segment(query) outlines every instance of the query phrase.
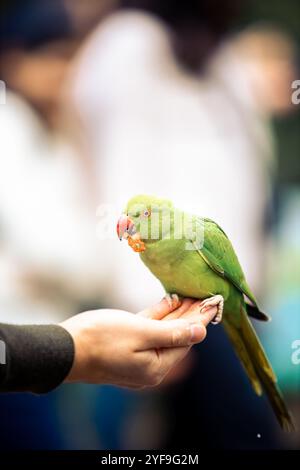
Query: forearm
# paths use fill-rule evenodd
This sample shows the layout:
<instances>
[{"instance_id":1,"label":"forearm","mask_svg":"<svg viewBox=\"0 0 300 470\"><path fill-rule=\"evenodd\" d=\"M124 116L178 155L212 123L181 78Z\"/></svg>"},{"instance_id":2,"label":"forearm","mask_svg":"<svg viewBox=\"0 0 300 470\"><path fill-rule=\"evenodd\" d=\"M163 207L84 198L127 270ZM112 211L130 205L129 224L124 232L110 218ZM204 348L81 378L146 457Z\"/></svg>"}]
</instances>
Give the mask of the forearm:
<instances>
[{"instance_id":1,"label":"forearm","mask_svg":"<svg viewBox=\"0 0 300 470\"><path fill-rule=\"evenodd\" d=\"M0 324L1 355L0 360L0 392L11 392L28 391L36 393L45 393L57 387L65 378L68 374L72 366L74 358L74 346L72 337L65 329L57 325L25 325L27 326Z\"/></svg>"}]
</instances>

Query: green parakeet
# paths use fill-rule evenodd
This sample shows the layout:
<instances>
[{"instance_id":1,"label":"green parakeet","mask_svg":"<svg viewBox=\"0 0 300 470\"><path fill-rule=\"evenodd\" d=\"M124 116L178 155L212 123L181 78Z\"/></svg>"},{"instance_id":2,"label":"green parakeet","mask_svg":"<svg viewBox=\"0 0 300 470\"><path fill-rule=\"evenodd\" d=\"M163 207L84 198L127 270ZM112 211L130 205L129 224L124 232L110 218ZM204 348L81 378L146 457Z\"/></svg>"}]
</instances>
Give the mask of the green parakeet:
<instances>
[{"instance_id":1,"label":"green parakeet","mask_svg":"<svg viewBox=\"0 0 300 470\"><path fill-rule=\"evenodd\" d=\"M288 432L294 429L292 417L288 411L276 382L276 376L251 323L248 316L263 320L268 320L267 316L259 310L256 300L248 285L237 257L230 241L219 225L210 219L188 214L174 207L170 201L140 194L132 198L128 203L124 214L120 217L117 228L119 239L126 238L132 249L140 254L141 259L150 270L160 281L168 294L177 294L183 297L192 297L198 299L205 299L205 306L218 305L218 313L215 319L216 324L223 317L222 323L232 343L238 357L243 365L255 392L260 395L265 391L282 428Z\"/></svg>"}]
</instances>

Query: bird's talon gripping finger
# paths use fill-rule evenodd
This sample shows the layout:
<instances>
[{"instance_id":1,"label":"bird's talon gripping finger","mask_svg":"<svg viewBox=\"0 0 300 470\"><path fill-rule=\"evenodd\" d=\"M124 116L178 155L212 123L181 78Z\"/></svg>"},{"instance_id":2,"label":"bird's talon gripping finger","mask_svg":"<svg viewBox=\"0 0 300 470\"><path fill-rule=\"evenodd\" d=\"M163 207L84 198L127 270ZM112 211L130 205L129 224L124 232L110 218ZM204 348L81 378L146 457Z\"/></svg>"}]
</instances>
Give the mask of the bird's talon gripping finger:
<instances>
[{"instance_id":1,"label":"bird's talon gripping finger","mask_svg":"<svg viewBox=\"0 0 300 470\"><path fill-rule=\"evenodd\" d=\"M218 314L217 314L211 322L212 325L216 325L220 323L222 319L222 315Z\"/></svg>"},{"instance_id":2,"label":"bird's talon gripping finger","mask_svg":"<svg viewBox=\"0 0 300 470\"><path fill-rule=\"evenodd\" d=\"M174 309L180 305L180 300L177 294L166 294L165 297L166 301L167 301L170 308L170 309Z\"/></svg>"},{"instance_id":3,"label":"bird's talon gripping finger","mask_svg":"<svg viewBox=\"0 0 300 470\"><path fill-rule=\"evenodd\" d=\"M209 306L201 306L200 309L200 313L204 313L210 309L211 308L210 304Z\"/></svg>"},{"instance_id":4,"label":"bird's talon gripping finger","mask_svg":"<svg viewBox=\"0 0 300 470\"><path fill-rule=\"evenodd\" d=\"M224 297L220 295L216 295L212 297L204 300L202 301L200 308L200 313L205 313L209 308L217 306L218 310L216 315L212 321L210 322L214 325L215 325L221 322L223 313L224 301Z\"/></svg>"}]
</instances>

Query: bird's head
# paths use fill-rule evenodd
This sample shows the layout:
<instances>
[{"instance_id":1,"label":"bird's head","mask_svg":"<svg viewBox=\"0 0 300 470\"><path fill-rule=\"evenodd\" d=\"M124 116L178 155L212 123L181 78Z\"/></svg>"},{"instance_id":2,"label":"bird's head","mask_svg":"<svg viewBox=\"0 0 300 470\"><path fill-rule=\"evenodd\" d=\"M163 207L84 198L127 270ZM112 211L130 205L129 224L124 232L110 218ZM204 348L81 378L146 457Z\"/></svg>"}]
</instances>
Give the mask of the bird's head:
<instances>
[{"instance_id":1,"label":"bird's head","mask_svg":"<svg viewBox=\"0 0 300 470\"><path fill-rule=\"evenodd\" d=\"M166 199L160 199L156 197L147 195L139 195L130 199L123 214L119 218L117 226L117 233L120 240L127 239L129 244L134 251L138 252L142 252L146 250L147 244L155 242L165 237L168 232L169 235L172 229L173 213L173 206L172 202Z\"/></svg>"}]
</instances>

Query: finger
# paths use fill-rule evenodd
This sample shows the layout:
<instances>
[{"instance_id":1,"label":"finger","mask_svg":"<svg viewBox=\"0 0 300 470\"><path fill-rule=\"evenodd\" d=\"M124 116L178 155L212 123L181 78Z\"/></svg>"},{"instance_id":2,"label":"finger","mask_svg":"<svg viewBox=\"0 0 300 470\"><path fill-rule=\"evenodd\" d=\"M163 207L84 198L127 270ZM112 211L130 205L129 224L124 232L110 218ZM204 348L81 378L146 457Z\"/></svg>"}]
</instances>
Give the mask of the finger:
<instances>
[{"instance_id":1,"label":"finger","mask_svg":"<svg viewBox=\"0 0 300 470\"><path fill-rule=\"evenodd\" d=\"M205 326L207 326L214 318L218 312L218 310L217 306L211 307L207 309L207 311L202 313L200 310L202 302L201 300L197 300L197 301L192 303L186 311L179 317L190 322L194 322L196 323L201 322ZM166 319L170 320L173 313L172 313L168 315L167 315Z\"/></svg>"},{"instance_id":2,"label":"finger","mask_svg":"<svg viewBox=\"0 0 300 470\"><path fill-rule=\"evenodd\" d=\"M192 321L198 322L201 318L200 313L200 308L202 301L200 300L195 301L195 299L188 299L191 301L187 304L187 308L183 311L181 317L179 318L185 319L191 322ZM173 312L167 316L168 320L172 316L174 312Z\"/></svg>"},{"instance_id":3,"label":"finger","mask_svg":"<svg viewBox=\"0 0 300 470\"><path fill-rule=\"evenodd\" d=\"M164 320L169 320L173 319L180 318L185 314L193 304L195 301L195 299L190 298L186 298L182 300L182 304L172 312L166 315L163 319Z\"/></svg>"},{"instance_id":4,"label":"finger","mask_svg":"<svg viewBox=\"0 0 300 470\"><path fill-rule=\"evenodd\" d=\"M213 306L203 313L200 313L200 319L202 323L206 326L214 319L217 314L218 310L217 306Z\"/></svg>"},{"instance_id":5,"label":"finger","mask_svg":"<svg viewBox=\"0 0 300 470\"><path fill-rule=\"evenodd\" d=\"M182 302L178 297L177 301L176 298L172 298L172 303L170 302L164 297L159 303L138 313L138 315L149 318L159 320L163 318L167 315L169 314L180 306Z\"/></svg>"},{"instance_id":6,"label":"finger","mask_svg":"<svg viewBox=\"0 0 300 470\"><path fill-rule=\"evenodd\" d=\"M162 321L147 319L147 325L146 322L140 335L140 345L138 350L145 350L153 348L171 348L191 345L202 341L206 335L206 330L204 326L200 321L197 323L191 323L186 320L178 319L160 322Z\"/></svg>"},{"instance_id":7,"label":"finger","mask_svg":"<svg viewBox=\"0 0 300 470\"><path fill-rule=\"evenodd\" d=\"M190 321L199 322L199 321L205 326L206 326L213 320L217 313L217 306L215 306L208 308L208 310L204 312L200 312L200 308L202 303L202 301L200 300L193 303L187 311L183 314L181 318Z\"/></svg>"}]
</instances>

